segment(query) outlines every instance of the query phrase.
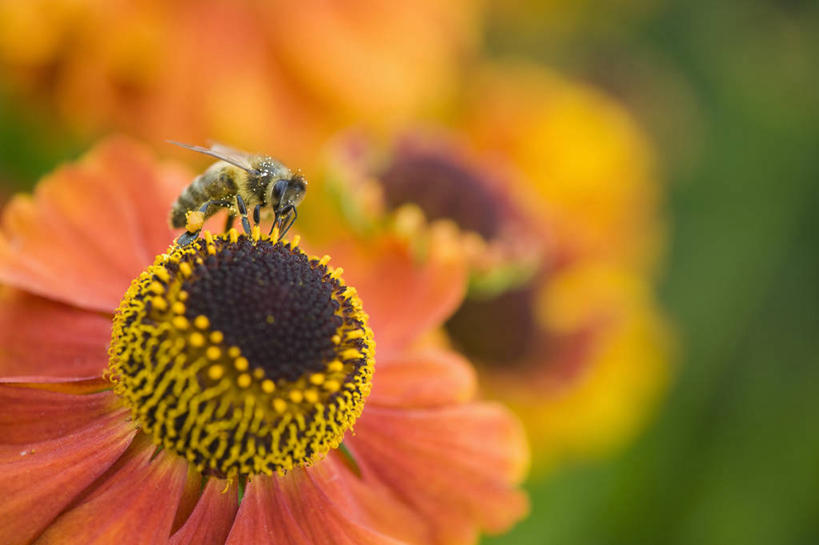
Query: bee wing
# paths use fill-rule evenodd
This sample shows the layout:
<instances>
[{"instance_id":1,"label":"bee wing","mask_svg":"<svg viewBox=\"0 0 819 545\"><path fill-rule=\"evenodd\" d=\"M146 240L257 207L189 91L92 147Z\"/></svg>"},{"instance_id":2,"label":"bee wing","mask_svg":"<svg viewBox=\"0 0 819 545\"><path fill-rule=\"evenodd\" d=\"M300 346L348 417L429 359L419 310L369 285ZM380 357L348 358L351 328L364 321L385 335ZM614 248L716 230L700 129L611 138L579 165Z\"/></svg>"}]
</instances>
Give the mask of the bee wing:
<instances>
[{"instance_id":1,"label":"bee wing","mask_svg":"<svg viewBox=\"0 0 819 545\"><path fill-rule=\"evenodd\" d=\"M227 162L248 172L256 172L256 169L252 166L251 161L252 155L217 143L212 143L210 148L199 146L191 145L169 140L169 143L197 152L208 155Z\"/></svg>"}]
</instances>

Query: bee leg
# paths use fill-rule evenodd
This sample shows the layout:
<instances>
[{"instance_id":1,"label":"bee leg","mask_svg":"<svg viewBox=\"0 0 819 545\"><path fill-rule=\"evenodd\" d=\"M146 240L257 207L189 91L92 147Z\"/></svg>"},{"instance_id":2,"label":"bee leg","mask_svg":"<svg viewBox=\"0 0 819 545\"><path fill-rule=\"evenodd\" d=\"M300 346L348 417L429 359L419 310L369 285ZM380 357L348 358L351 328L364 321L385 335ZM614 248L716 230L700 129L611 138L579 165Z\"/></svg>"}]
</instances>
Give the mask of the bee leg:
<instances>
[{"instance_id":1,"label":"bee leg","mask_svg":"<svg viewBox=\"0 0 819 545\"><path fill-rule=\"evenodd\" d=\"M239 211L241 218L243 228L246 234L251 235L251 230L249 222L247 215L247 209L243 199L238 193L236 196L237 207Z\"/></svg>"},{"instance_id":2,"label":"bee leg","mask_svg":"<svg viewBox=\"0 0 819 545\"><path fill-rule=\"evenodd\" d=\"M231 202L224 200L211 200L206 202L200 207L199 212L206 213L208 209L211 205L215 205L224 207L229 208L233 205Z\"/></svg>"},{"instance_id":3,"label":"bee leg","mask_svg":"<svg viewBox=\"0 0 819 545\"><path fill-rule=\"evenodd\" d=\"M210 200L202 205L199 210L200 218L198 224L198 228L192 230L188 226L186 232L179 236L177 240L177 243L182 246L187 245L194 241L198 236L201 231L201 225L207 211L212 204L229 208L232 204L228 201L220 200Z\"/></svg>"},{"instance_id":4,"label":"bee leg","mask_svg":"<svg viewBox=\"0 0 819 545\"><path fill-rule=\"evenodd\" d=\"M260 204L255 205L253 212L253 220L255 225L258 225L260 222L260 210L262 206L261 202Z\"/></svg>"},{"instance_id":5,"label":"bee leg","mask_svg":"<svg viewBox=\"0 0 819 545\"><path fill-rule=\"evenodd\" d=\"M233 226L235 219L236 215L232 213L229 213L227 217L225 226L224 231L224 232L228 232Z\"/></svg>"},{"instance_id":6,"label":"bee leg","mask_svg":"<svg viewBox=\"0 0 819 545\"><path fill-rule=\"evenodd\" d=\"M286 234L296 221L298 216L296 207L292 207L291 210L290 221L288 222L283 230L282 235L280 235L280 238Z\"/></svg>"},{"instance_id":7,"label":"bee leg","mask_svg":"<svg viewBox=\"0 0 819 545\"><path fill-rule=\"evenodd\" d=\"M281 240L289 230L295 222L297 218L297 213L296 208L291 206L286 212L290 214L286 218L283 223L285 226L281 230L279 236L279 240Z\"/></svg>"},{"instance_id":8,"label":"bee leg","mask_svg":"<svg viewBox=\"0 0 819 545\"><path fill-rule=\"evenodd\" d=\"M186 232L179 236L177 240L177 244L181 246L185 246L189 244L195 240L198 236L200 231L198 230L194 232Z\"/></svg>"},{"instance_id":9,"label":"bee leg","mask_svg":"<svg viewBox=\"0 0 819 545\"><path fill-rule=\"evenodd\" d=\"M278 226L281 233L281 227L283 224L283 220L287 213L288 213L289 209L285 207L274 210L275 212L274 221L268 234L268 236L272 235L274 229Z\"/></svg>"}]
</instances>

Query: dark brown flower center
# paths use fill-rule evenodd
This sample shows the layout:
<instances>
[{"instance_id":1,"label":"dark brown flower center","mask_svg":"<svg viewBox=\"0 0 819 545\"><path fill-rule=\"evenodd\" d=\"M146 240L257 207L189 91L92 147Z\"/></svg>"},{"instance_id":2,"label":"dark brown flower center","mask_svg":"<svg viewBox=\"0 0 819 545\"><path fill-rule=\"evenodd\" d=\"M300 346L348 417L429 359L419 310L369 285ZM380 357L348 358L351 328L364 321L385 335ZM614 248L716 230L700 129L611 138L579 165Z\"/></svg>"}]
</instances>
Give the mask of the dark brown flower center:
<instances>
[{"instance_id":1,"label":"dark brown flower center","mask_svg":"<svg viewBox=\"0 0 819 545\"><path fill-rule=\"evenodd\" d=\"M538 337L538 330L534 314L534 287L529 284L488 298L467 298L456 312L446 323L446 328L453 342L469 357L484 364L502 366L521 362L533 349Z\"/></svg>"},{"instance_id":2,"label":"dark brown flower center","mask_svg":"<svg viewBox=\"0 0 819 545\"><path fill-rule=\"evenodd\" d=\"M189 294L185 314L191 320L200 315L208 316L212 329L223 332L225 343L239 347L246 358L263 369L268 376L293 381L306 374L323 372L325 363L334 359L336 347L332 339L343 322L338 303L332 293L338 289L337 281L325 281L325 273L303 253L293 253L286 245L256 244L243 237L235 244L195 268L193 276L182 283L182 289Z\"/></svg>"},{"instance_id":3,"label":"dark brown flower center","mask_svg":"<svg viewBox=\"0 0 819 545\"><path fill-rule=\"evenodd\" d=\"M476 232L488 240L497 236L502 226L502 210L504 199L488 182L484 174L478 168L464 164L452 158L430 152L416 151L398 152L393 161L380 177L384 189L386 204L393 209L407 203L415 203L423 210L428 219L452 219L463 229Z\"/></svg>"}]
</instances>

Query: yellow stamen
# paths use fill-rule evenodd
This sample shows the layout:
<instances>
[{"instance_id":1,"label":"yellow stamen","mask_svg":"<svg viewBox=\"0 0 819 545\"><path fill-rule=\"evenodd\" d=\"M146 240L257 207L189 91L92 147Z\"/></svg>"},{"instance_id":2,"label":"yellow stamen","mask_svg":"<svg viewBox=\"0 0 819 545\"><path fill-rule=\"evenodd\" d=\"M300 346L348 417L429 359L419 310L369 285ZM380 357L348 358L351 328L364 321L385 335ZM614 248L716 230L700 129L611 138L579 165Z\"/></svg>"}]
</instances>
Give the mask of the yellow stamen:
<instances>
[{"instance_id":1,"label":"yellow stamen","mask_svg":"<svg viewBox=\"0 0 819 545\"><path fill-rule=\"evenodd\" d=\"M194 347L199 347L204 346L205 342L205 338L200 332L195 332L190 335L189 339L189 343Z\"/></svg>"},{"instance_id":2,"label":"yellow stamen","mask_svg":"<svg viewBox=\"0 0 819 545\"><path fill-rule=\"evenodd\" d=\"M317 402L319 398L318 393L315 389L309 389L304 392L304 398L307 402L312 403L313 403Z\"/></svg>"},{"instance_id":3,"label":"yellow stamen","mask_svg":"<svg viewBox=\"0 0 819 545\"><path fill-rule=\"evenodd\" d=\"M335 392L339 390L340 389L340 385L338 381L334 380L329 380L325 382L323 386L326 391L331 392Z\"/></svg>"},{"instance_id":4,"label":"yellow stamen","mask_svg":"<svg viewBox=\"0 0 819 545\"><path fill-rule=\"evenodd\" d=\"M242 388L246 388L250 386L252 382L252 379L250 375L246 373L240 375L237 379L237 384Z\"/></svg>"},{"instance_id":5,"label":"yellow stamen","mask_svg":"<svg viewBox=\"0 0 819 545\"><path fill-rule=\"evenodd\" d=\"M287 404L283 399L277 398L272 401L272 405L275 410L279 413L284 413L287 409Z\"/></svg>"},{"instance_id":6,"label":"yellow stamen","mask_svg":"<svg viewBox=\"0 0 819 545\"><path fill-rule=\"evenodd\" d=\"M199 329L206 329L209 327L210 323L209 319L203 315L198 315L194 320L194 325Z\"/></svg>"},{"instance_id":7,"label":"yellow stamen","mask_svg":"<svg viewBox=\"0 0 819 545\"><path fill-rule=\"evenodd\" d=\"M361 353L356 349L345 349L341 354L342 359L347 360L358 359L362 357Z\"/></svg>"},{"instance_id":8,"label":"yellow stamen","mask_svg":"<svg viewBox=\"0 0 819 545\"><path fill-rule=\"evenodd\" d=\"M157 282L153 282L148 286L148 290L153 293L157 295L161 295L165 293L165 289L163 285L161 283Z\"/></svg>"},{"instance_id":9,"label":"yellow stamen","mask_svg":"<svg viewBox=\"0 0 819 545\"><path fill-rule=\"evenodd\" d=\"M239 357L234 360L234 366L237 371L246 371L249 367L249 363L246 357Z\"/></svg>"},{"instance_id":10,"label":"yellow stamen","mask_svg":"<svg viewBox=\"0 0 819 545\"><path fill-rule=\"evenodd\" d=\"M209 346L206 351L206 357L211 360L218 360L221 356L222 352L221 349L215 346Z\"/></svg>"},{"instance_id":11,"label":"yellow stamen","mask_svg":"<svg viewBox=\"0 0 819 545\"><path fill-rule=\"evenodd\" d=\"M175 316L172 320L173 326L177 329L183 330L187 328L189 324L188 319L183 316Z\"/></svg>"},{"instance_id":12,"label":"yellow stamen","mask_svg":"<svg viewBox=\"0 0 819 545\"><path fill-rule=\"evenodd\" d=\"M168 283L171 279L170 275L166 269L162 268L158 268L154 273L157 278L158 278L163 282Z\"/></svg>"}]
</instances>

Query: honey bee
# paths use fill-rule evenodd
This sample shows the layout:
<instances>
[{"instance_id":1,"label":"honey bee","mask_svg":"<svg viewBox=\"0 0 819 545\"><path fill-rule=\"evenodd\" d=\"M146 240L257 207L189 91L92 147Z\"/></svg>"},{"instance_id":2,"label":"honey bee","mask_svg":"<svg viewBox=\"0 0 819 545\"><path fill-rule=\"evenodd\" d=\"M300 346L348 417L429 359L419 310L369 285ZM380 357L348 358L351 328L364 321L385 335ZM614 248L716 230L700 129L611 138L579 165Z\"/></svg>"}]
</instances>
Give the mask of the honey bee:
<instances>
[{"instance_id":1,"label":"honey bee","mask_svg":"<svg viewBox=\"0 0 819 545\"><path fill-rule=\"evenodd\" d=\"M213 144L208 148L169 141L173 144L219 159L182 191L171 209L170 223L173 228L186 228L186 232L178 238L178 244L187 245L196 239L202 227L204 220L216 213L221 208L228 208L227 231L239 214L245 232L250 234L250 224L248 218L248 208L252 208L253 221L258 225L261 219L262 209L268 206L272 208L274 219L271 235L275 227L279 226L279 239L285 235L297 218L296 208L302 201L306 192L307 182L299 172L294 172L277 160L265 155L247 153L219 144Z\"/></svg>"}]
</instances>

